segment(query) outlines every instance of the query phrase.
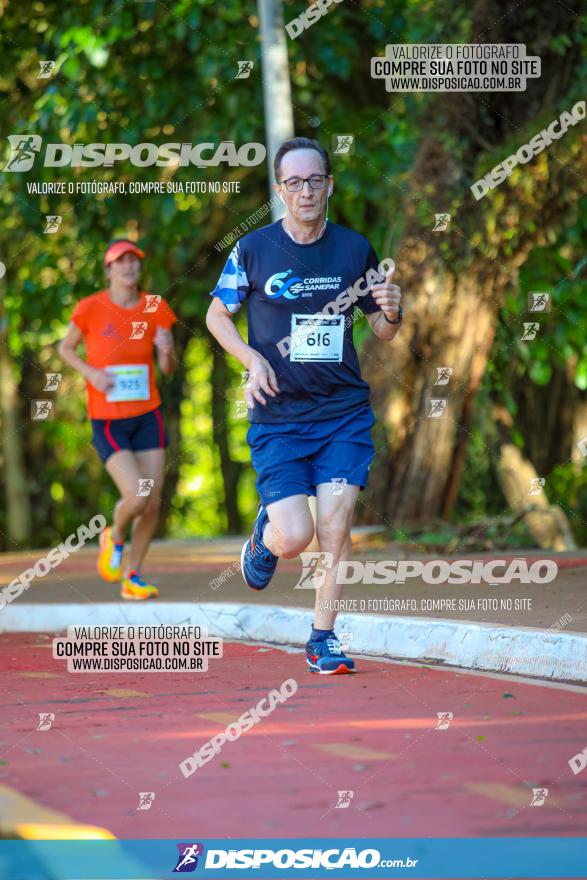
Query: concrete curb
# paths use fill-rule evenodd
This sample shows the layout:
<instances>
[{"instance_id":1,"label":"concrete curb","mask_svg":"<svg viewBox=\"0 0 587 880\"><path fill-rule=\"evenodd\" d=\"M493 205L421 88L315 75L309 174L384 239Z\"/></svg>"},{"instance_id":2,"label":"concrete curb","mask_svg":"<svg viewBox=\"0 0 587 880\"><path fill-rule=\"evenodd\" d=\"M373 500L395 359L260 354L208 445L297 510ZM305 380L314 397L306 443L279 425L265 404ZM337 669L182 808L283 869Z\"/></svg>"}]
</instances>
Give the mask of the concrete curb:
<instances>
[{"instance_id":1,"label":"concrete curb","mask_svg":"<svg viewBox=\"0 0 587 880\"><path fill-rule=\"evenodd\" d=\"M337 620L337 633L348 631L353 635L350 653L376 657L436 663L476 670L509 673L559 681L587 682L587 635L579 633L549 633L539 629L450 620L341 613ZM242 640L303 647L314 615L310 610L277 606L250 606L234 603L148 603L57 604L14 604L0 612L0 632L59 632L71 625L149 625L189 623L208 626L208 634L228 640Z\"/></svg>"}]
</instances>

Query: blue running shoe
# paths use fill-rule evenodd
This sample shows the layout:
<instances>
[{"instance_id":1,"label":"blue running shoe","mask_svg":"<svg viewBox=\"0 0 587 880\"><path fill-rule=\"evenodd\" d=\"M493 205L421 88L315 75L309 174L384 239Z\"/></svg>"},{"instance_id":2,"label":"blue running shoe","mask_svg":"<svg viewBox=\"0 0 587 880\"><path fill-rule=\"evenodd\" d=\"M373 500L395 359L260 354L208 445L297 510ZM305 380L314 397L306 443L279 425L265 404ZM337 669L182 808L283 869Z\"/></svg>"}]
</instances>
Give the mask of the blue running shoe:
<instances>
[{"instance_id":1,"label":"blue running shoe","mask_svg":"<svg viewBox=\"0 0 587 880\"><path fill-rule=\"evenodd\" d=\"M241 570L245 581L252 589L259 590L265 589L273 577L278 561L278 557L271 553L261 540L264 528L269 519L266 508L260 503L251 536L244 545L241 552Z\"/></svg>"},{"instance_id":2,"label":"blue running shoe","mask_svg":"<svg viewBox=\"0 0 587 880\"><path fill-rule=\"evenodd\" d=\"M322 674L343 674L355 672L355 664L353 660L346 657L337 638L333 637L307 642L306 649L306 659L311 672Z\"/></svg>"}]
</instances>

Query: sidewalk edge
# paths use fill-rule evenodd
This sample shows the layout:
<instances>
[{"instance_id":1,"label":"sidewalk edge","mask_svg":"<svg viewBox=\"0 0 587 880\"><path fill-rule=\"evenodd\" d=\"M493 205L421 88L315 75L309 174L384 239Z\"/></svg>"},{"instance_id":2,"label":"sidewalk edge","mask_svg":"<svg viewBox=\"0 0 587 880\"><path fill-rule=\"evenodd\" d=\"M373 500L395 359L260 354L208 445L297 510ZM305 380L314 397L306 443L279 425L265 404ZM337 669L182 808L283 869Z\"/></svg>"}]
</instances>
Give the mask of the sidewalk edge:
<instances>
[{"instance_id":1,"label":"sidewalk edge","mask_svg":"<svg viewBox=\"0 0 587 880\"><path fill-rule=\"evenodd\" d=\"M550 633L539 629L441 619L342 613L337 618L337 633L352 632L351 654L442 664L474 670L508 673L556 681L587 682L587 634L567 632ZM149 602L51 605L14 603L0 612L0 632L59 632L71 625L141 625L198 624L207 626L209 635L231 640L243 640L302 647L306 642L313 615L308 609L226 603Z\"/></svg>"}]
</instances>

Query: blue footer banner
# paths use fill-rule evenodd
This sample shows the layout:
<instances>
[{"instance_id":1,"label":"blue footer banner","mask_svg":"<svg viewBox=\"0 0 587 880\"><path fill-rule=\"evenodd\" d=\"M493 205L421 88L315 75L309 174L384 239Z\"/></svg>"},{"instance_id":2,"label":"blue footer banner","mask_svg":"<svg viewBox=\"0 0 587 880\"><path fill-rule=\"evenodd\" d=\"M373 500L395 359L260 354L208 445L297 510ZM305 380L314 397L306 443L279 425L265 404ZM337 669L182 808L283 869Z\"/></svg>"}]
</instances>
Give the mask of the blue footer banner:
<instances>
[{"instance_id":1,"label":"blue footer banner","mask_svg":"<svg viewBox=\"0 0 587 880\"><path fill-rule=\"evenodd\" d=\"M587 837L560 838L408 839L286 839L132 840L37 841L7 840L0 842L0 876L9 880L149 880L187 874L219 878L254 876L260 878L334 878L359 877L365 880L391 878L587 878Z\"/></svg>"}]
</instances>

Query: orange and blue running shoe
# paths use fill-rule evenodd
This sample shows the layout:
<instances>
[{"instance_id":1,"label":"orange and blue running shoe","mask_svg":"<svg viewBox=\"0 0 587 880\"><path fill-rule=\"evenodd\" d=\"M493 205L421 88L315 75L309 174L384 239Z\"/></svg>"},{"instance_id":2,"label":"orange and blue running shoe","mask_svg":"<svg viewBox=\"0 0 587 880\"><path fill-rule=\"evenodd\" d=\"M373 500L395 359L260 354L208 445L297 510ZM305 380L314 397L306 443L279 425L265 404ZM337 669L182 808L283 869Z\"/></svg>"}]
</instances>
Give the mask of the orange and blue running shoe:
<instances>
[{"instance_id":1,"label":"orange and blue running shoe","mask_svg":"<svg viewBox=\"0 0 587 880\"><path fill-rule=\"evenodd\" d=\"M265 507L259 503L258 510L251 536L244 544L241 553L241 569L243 577L248 586L256 590L262 590L269 584L276 570L278 559L264 544L262 538L264 527L270 521Z\"/></svg>"},{"instance_id":2,"label":"orange and blue running shoe","mask_svg":"<svg viewBox=\"0 0 587 880\"><path fill-rule=\"evenodd\" d=\"M112 539L112 531L111 527L106 527L101 533L99 539L99 553L97 565L99 573L103 579L109 582L113 582L120 581L122 576L122 559L124 543L115 543Z\"/></svg>"},{"instance_id":3,"label":"orange and blue running shoe","mask_svg":"<svg viewBox=\"0 0 587 880\"><path fill-rule=\"evenodd\" d=\"M306 645L306 659L310 671L319 674L346 674L355 672L355 662L350 658L346 657L336 636L332 632L332 636L320 639L310 639Z\"/></svg>"},{"instance_id":4,"label":"orange and blue running shoe","mask_svg":"<svg viewBox=\"0 0 587 880\"><path fill-rule=\"evenodd\" d=\"M150 599L158 597L159 591L154 585L146 583L136 570L132 570L122 579L121 586L121 597L126 600L137 601Z\"/></svg>"}]
</instances>

